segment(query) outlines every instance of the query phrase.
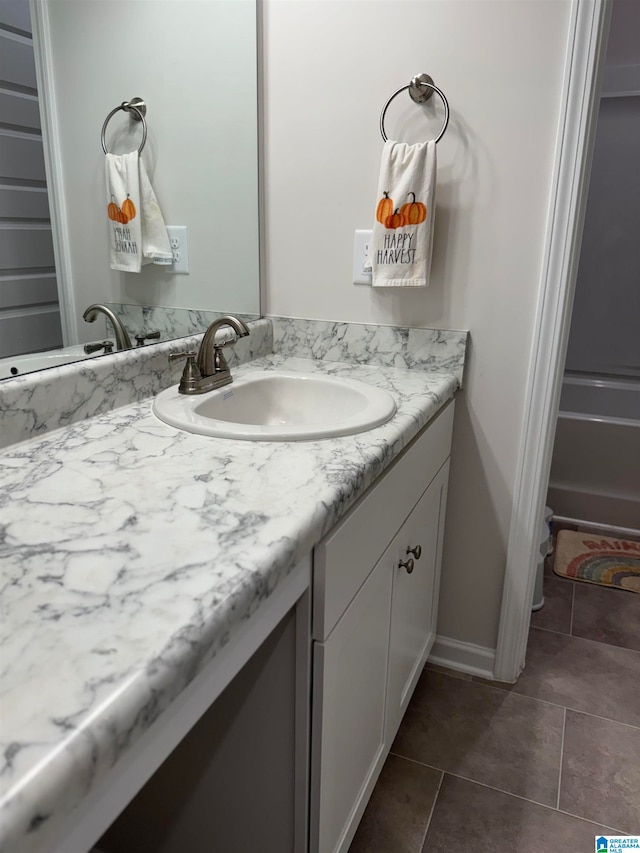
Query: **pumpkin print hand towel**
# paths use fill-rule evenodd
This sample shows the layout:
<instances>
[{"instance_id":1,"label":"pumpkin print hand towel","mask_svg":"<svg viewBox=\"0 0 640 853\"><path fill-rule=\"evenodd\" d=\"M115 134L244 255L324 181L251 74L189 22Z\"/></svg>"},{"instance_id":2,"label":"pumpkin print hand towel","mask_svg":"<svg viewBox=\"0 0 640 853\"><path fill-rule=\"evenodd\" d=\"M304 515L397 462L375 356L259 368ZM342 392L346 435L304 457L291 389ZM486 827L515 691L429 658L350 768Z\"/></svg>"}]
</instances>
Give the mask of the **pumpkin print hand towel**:
<instances>
[{"instance_id":1,"label":"pumpkin print hand towel","mask_svg":"<svg viewBox=\"0 0 640 853\"><path fill-rule=\"evenodd\" d=\"M142 162L137 151L124 155L106 154L107 213L110 239L110 265L112 269L128 272L140 272L143 263L152 263L167 265L172 263L172 254L164 221L154 192Z\"/></svg>"},{"instance_id":2,"label":"pumpkin print hand towel","mask_svg":"<svg viewBox=\"0 0 640 853\"><path fill-rule=\"evenodd\" d=\"M372 269L372 285L379 287L423 287L428 286L432 251L436 173L436 143L432 140L416 145L387 141L383 150L378 188L378 199L369 257Z\"/></svg>"}]
</instances>

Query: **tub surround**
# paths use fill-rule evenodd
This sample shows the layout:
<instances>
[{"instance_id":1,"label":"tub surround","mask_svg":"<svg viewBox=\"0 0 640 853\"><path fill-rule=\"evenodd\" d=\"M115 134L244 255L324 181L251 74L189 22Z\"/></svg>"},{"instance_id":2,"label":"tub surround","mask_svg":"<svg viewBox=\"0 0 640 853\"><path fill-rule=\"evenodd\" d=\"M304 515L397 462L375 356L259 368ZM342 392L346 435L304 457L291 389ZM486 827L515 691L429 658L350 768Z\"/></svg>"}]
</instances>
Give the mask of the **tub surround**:
<instances>
[{"instance_id":1,"label":"tub surround","mask_svg":"<svg viewBox=\"0 0 640 853\"><path fill-rule=\"evenodd\" d=\"M235 372L282 368L353 377L390 391L399 406L394 419L372 431L336 439L295 443L254 443L212 439L176 430L154 418L148 397L177 379L169 374L166 357L176 342L98 360L106 369L86 375L87 364L54 370L62 386L73 384L67 372L76 371L78 404L68 413L53 414L58 394L53 376L38 375L48 390L39 393L35 376L9 381L0 388L0 396L24 393L24 410L45 403L45 412L23 419L22 433L33 436L0 454L0 510L4 531L0 551L5 575L2 676L4 694L1 846L6 852L48 850L62 820L106 778L108 771L224 646L228 645L265 600L460 386L456 373L306 359L276 352L235 367ZM272 322L279 341L301 339L300 325ZM345 337L374 343L377 335L346 329ZM121 384L126 387L112 412L104 411ZM362 351L354 346L343 351L363 361ZM271 321L260 321L265 343ZM146 373L134 368L135 358L144 360ZM4 401L3 430L12 407ZM460 371L465 347L457 345ZM124 402L127 393L139 399Z\"/></svg>"},{"instance_id":2,"label":"tub surround","mask_svg":"<svg viewBox=\"0 0 640 853\"><path fill-rule=\"evenodd\" d=\"M637 461L640 457L640 379L618 378L565 371L556 429L547 499L555 515L576 523L595 523L640 533L640 485Z\"/></svg>"}]
</instances>

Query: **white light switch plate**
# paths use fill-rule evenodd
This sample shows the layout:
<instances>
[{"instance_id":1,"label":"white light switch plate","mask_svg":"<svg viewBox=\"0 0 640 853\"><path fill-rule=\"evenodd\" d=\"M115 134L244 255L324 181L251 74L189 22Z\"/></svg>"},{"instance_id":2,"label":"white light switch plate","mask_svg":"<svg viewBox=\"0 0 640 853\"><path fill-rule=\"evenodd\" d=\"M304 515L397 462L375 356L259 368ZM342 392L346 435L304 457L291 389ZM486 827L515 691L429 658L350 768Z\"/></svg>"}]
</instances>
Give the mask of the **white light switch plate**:
<instances>
[{"instance_id":1,"label":"white light switch plate","mask_svg":"<svg viewBox=\"0 0 640 853\"><path fill-rule=\"evenodd\" d=\"M167 233L169 238L173 256L173 272L177 274L189 274L188 253L187 226L166 226Z\"/></svg>"},{"instance_id":2,"label":"white light switch plate","mask_svg":"<svg viewBox=\"0 0 640 853\"><path fill-rule=\"evenodd\" d=\"M363 267L368 255L368 251L372 236L372 230L356 230L354 237L353 268L353 283L356 284L372 285L372 275L371 271L364 271Z\"/></svg>"}]
</instances>

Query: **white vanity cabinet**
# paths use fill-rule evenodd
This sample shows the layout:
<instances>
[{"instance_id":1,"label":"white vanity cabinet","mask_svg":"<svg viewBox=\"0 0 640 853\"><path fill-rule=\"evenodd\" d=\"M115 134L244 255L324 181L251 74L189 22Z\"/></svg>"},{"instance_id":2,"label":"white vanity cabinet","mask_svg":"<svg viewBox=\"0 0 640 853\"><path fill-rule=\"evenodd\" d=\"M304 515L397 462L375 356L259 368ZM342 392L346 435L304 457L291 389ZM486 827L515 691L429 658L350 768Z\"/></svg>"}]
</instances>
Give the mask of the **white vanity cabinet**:
<instances>
[{"instance_id":1,"label":"white vanity cabinet","mask_svg":"<svg viewBox=\"0 0 640 853\"><path fill-rule=\"evenodd\" d=\"M454 406L452 400L314 550L313 611L313 652L310 853L346 853L435 637L440 567Z\"/></svg>"}]
</instances>

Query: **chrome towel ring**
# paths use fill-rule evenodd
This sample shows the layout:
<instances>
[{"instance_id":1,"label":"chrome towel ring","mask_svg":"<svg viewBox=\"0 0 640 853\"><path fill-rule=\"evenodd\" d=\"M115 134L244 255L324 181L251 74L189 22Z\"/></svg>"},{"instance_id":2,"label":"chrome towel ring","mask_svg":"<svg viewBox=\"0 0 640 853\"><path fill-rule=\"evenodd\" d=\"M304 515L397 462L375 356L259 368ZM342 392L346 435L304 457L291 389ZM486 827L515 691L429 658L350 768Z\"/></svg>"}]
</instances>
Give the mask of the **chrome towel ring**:
<instances>
[{"instance_id":1,"label":"chrome towel ring","mask_svg":"<svg viewBox=\"0 0 640 853\"><path fill-rule=\"evenodd\" d=\"M130 113L132 118L136 121L141 121L143 131L141 144L138 149L138 154L141 154L145 144L147 136L147 125L145 120L146 110L146 105L143 99L135 97L128 102L123 100L122 104L113 109L107 116L103 124L101 134L101 141L103 150L105 154L109 153L106 146L105 135L107 126L110 120L115 114L121 110Z\"/></svg>"},{"instance_id":2,"label":"chrome towel ring","mask_svg":"<svg viewBox=\"0 0 640 853\"><path fill-rule=\"evenodd\" d=\"M445 117L443 126L439 134L435 140L436 144L442 138L448 126L450 113L448 102L444 94L434 83L432 78L427 74L422 74L413 77L410 83L400 88L392 94L383 107L380 118L380 129L383 140L386 142L387 138L384 127L384 120L386 112L392 100L403 91L408 90L413 101L417 103L424 103L431 98L434 92L438 94L442 100L445 111Z\"/></svg>"}]
</instances>

